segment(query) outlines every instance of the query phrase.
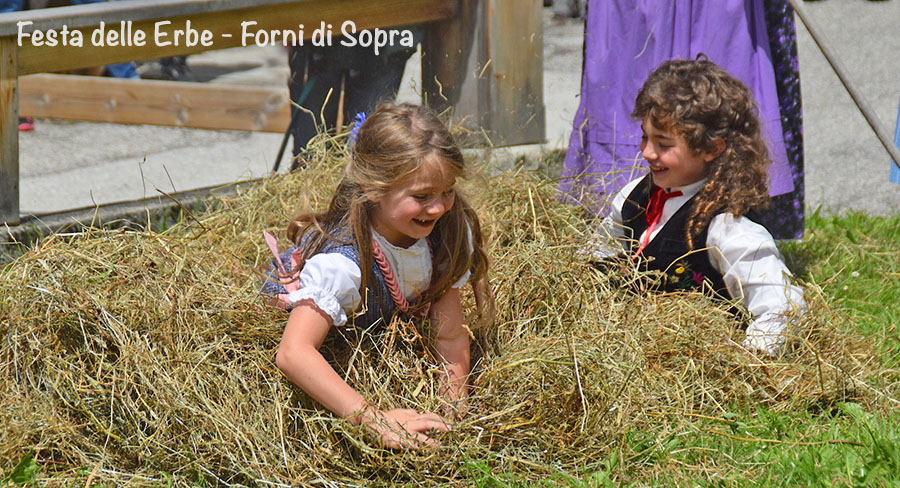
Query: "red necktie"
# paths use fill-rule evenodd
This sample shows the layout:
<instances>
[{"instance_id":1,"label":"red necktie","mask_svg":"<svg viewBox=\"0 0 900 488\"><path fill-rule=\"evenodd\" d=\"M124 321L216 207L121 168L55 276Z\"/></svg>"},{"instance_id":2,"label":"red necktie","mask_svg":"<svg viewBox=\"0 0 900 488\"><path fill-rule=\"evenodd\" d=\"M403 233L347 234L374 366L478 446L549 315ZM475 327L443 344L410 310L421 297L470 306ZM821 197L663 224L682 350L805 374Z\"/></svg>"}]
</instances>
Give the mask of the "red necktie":
<instances>
[{"instance_id":1,"label":"red necktie","mask_svg":"<svg viewBox=\"0 0 900 488\"><path fill-rule=\"evenodd\" d=\"M649 201L646 211L646 217L648 226L641 241L640 245L635 255L639 255L649 242L651 235L655 229L661 216L665 203L668 199L683 195L682 191L676 191L667 193L661 188L655 188Z\"/></svg>"}]
</instances>

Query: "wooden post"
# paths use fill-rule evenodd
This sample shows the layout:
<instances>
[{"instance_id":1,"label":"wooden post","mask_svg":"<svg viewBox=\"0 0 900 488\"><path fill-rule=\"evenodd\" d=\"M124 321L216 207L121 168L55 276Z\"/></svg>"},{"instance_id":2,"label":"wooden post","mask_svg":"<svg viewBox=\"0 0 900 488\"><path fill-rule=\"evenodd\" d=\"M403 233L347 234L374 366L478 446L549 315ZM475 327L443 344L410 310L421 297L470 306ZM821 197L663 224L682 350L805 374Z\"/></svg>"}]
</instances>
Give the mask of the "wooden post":
<instances>
[{"instance_id":1,"label":"wooden post","mask_svg":"<svg viewBox=\"0 0 900 488\"><path fill-rule=\"evenodd\" d=\"M14 38L5 37L0 39L0 113L0 160L0 223L4 222L11 225L19 224L19 177L18 154L18 95L17 76L18 54L17 46Z\"/></svg>"},{"instance_id":2,"label":"wooden post","mask_svg":"<svg viewBox=\"0 0 900 488\"><path fill-rule=\"evenodd\" d=\"M543 102L543 69L542 0L458 0L458 8L455 18L430 24L423 44L423 95L426 104L440 112L453 107L453 121L473 131L463 142L468 145L510 145L545 142L545 112Z\"/></svg>"}]
</instances>

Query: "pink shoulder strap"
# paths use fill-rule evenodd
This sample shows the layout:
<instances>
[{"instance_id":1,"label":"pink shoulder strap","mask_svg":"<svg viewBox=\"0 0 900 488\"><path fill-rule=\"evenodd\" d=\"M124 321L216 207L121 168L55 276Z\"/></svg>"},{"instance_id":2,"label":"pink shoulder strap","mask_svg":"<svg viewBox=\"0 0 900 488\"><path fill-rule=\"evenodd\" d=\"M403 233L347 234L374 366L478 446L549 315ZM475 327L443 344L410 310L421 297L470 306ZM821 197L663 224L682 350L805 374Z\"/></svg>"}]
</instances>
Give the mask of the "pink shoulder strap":
<instances>
[{"instance_id":1,"label":"pink shoulder strap","mask_svg":"<svg viewBox=\"0 0 900 488\"><path fill-rule=\"evenodd\" d=\"M300 264L302 260L302 251L298 247L291 255L291 275L287 277L287 272L284 267L278 250L276 238L270 232L264 232L263 235L268 246L275 258L276 265L280 274L278 278L269 277L268 279L276 280L284 289L286 293L281 293L271 299L269 303L280 308L286 309L290 309L292 304L289 298L290 293L299 290L300 286L299 278L300 268Z\"/></svg>"}]
</instances>

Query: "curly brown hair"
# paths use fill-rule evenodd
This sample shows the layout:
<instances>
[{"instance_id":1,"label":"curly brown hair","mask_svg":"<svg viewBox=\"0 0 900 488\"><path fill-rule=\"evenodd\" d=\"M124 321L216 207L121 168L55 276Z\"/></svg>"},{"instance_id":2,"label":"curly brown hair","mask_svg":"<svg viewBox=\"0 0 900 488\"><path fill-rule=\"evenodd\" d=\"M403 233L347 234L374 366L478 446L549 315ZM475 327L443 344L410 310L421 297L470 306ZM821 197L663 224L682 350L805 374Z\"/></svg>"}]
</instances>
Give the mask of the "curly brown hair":
<instances>
[{"instance_id":1,"label":"curly brown hair","mask_svg":"<svg viewBox=\"0 0 900 488\"><path fill-rule=\"evenodd\" d=\"M377 198L391 190L394 185L417 171L430 161L440 161L456 177L464 176L465 160L451 133L437 115L425 107L406 103L381 105L360 126L344 175L324 213L304 212L292 219L287 230L288 238L303 250L304 259L324 250L329 242L352 243L357 250L361 263L371 263L373 259L371 228L373 203L371 198ZM433 247L434 270L431 283L411 310L414 314L442 296L468 271L472 272L469 280L475 295L478 316L487 304L491 309L491 296L487 280L488 262L482 230L476 213L458 192L454 204L437 222L434 230L441 239ZM371 265L361 265L361 292L374 278Z\"/></svg>"},{"instance_id":2,"label":"curly brown hair","mask_svg":"<svg viewBox=\"0 0 900 488\"><path fill-rule=\"evenodd\" d=\"M709 164L708 180L696 197L694 206L687 220L686 233L688 249L694 249L694 240L709 223L714 215L725 212L738 216L745 215L750 209L763 207L769 203L767 176L767 167L771 163L766 143L762 136L757 106L751 93L744 84L713 63L705 59L692 60L672 60L664 62L648 77L638 94L632 116L638 120L649 120L657 128L674 132L684 138L689 149L698 154L702 152L714 153L723 140L725 149Z\"/></svg>"}]
</instances>

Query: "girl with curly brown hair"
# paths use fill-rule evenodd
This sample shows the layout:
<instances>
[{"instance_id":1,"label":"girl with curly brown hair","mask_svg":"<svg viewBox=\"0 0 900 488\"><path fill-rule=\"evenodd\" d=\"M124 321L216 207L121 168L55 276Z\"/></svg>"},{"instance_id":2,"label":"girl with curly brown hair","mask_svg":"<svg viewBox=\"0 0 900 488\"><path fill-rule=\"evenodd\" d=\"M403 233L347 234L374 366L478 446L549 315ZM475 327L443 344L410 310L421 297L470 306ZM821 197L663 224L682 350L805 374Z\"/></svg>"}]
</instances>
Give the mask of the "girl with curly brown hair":
<instances>
[{"instance_id":1,"label":"girl with curly brown hair","mask_svg":"<svg viewBox=\"0 0 900 488\"><path fill-rule=\"evenodd\" d=\"M315 400L339 416L371 428L385 447L412 448L439 445L427 432L449 429L449 422L437 414L407 409L381 409L369 403L332 368L319 351L331 327L350 326L376 332L389 324L396 313L414 320L430 319L432 334L430 345L445 374L440 376L443 395L450 405L461 407L466 397L470 360L469 331L464 324L459 288L471 284L479 307L490 301L484 240L476 213L456 191L456 180L464 175L465 161L449 130L431 110L411 104L379 106L359 127L344 175L324 213L302 213L291 221L286 232L295 245L279 257L280 274L273 269L261 292L291 311L276 356L276 363L286 376Z\"/></svg>"},{"instance_id":2,"label":"girl with curly brown hair","mask_svg":"<svg viewBox=\"0 0 900 488\"><path fill-rule=\"evenodd\" d=\"M766 144L762 137L755 102L745 85L708 60L673 60L664 62L648 77L638 94L632 116L642 123L641 151L651 173L629 183L615 197L606 224L611 234L622 242L627 252L645 268L664 272L664 289L705 289L725 298L742 300L752 317L744 344L747 348L775 355L782 349L788 319L803 312L805 308L802 291L791 283L790 275L770 233L754 220L754 210L768 203L767 167L770 162Z\"/></svg>"}]
</instances>

